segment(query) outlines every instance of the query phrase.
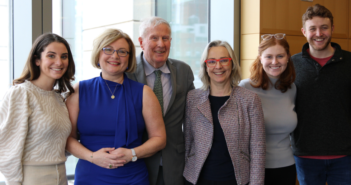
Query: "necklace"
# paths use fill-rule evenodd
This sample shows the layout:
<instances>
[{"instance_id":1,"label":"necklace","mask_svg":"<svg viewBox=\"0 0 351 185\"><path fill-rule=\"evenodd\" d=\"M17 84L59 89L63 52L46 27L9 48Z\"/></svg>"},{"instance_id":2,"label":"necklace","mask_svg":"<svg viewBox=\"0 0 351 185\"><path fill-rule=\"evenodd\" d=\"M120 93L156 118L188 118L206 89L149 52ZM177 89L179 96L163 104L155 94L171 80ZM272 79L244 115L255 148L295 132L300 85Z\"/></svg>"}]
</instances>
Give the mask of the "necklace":
<instances>
[{"instance_id":1,"label":"necklace","mask_svg":"<svg viewBox=\"0 0 351 185\"><path fill-rule=\"evenodd\" d=\"M117 84L115 88L113 92L113 94L111 90L112 89L110 89L108 84L107 84L106 80L104 80L108 88L112 95L111 94L111 99L114 99L115 98L114 94L116 89L118 85Z\"/></svg>"}]
</instances>

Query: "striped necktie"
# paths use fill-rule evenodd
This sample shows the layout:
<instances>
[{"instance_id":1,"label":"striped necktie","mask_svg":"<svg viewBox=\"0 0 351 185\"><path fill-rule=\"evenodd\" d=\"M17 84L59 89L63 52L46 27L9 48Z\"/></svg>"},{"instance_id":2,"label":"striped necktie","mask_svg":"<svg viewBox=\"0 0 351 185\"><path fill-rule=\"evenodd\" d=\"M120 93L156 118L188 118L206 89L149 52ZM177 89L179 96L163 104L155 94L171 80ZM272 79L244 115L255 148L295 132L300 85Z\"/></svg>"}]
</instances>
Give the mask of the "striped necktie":
<instances>
[{"instance_id":1,"label":"striped necktie","mask_svg":"<svg viewBox=\"0 0 351 185\"><path fill-rule=\"evenodd\" d=\"M154 83L154 88L153 90L161 106L162 114L163 116L163 90L162 86L161 77L162 71L158 70L155 70L154 72L156 76Z\"/></svg>"}]
</instances>

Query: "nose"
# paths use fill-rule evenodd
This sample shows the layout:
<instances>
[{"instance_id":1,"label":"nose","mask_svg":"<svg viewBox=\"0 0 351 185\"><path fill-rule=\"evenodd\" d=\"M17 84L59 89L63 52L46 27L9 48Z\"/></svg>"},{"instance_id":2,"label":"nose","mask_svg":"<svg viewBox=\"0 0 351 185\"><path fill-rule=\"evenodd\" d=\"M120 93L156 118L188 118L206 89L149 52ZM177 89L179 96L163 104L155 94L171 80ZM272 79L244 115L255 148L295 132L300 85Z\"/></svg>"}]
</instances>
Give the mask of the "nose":
<instances>
[{"instance_id":1,"label":"nose","mask_svg":"<svg viewBox=\"0 0 351 185\"><path fill-rule=\"evenodd\" d=\"M159 38L157 42L157 45L160 47L164 47L165 46L164 42L162 38Z\"/></svg>"},{"instance_id":2,"label":"nose","mask_svg":"<svg viewBox=\"0 0 351 185\"><path fill-rule=\"evenodd\" d=\"M222 68L222 63L221 65L220 61L216 61L216 65L215 68Z\"/></svg>"},{"instance_id":3,"label":"nose","mask_svg":"<svg viewBox=\"0 0 351 185\"><path fill-rule=\"evenodd\" d=\"M119 57L117 51L118 50L114 50L114 51L111 56L111 57L118 58Z\"/></svg>"},{"instance_id":4,"label":"nose","mask_svg":"<svg viewBox=\"0 0 351 185\"><path fill-rule=\"evenodd\" d=\"M320 28L316 29L316 36L321 36L322 34L321 30L319 29Z\"/></svg>"},{"instance_id":5,"label":"nose","mask_svg":"<svg viewBox=\"0 0 351 185\"><path fill-rule=\"evenodd\" d=\"M63 59L61 57L57 57L59 58L55 61L55 64L59 66L63 64Z\"/></svg>"},{"instance_id":6,"label":"nose","mask_svg":"<svg viewBox=\"0 0 351 185\"><path fill-rule=\"evenodd\" d=\"M278 62L277 58L275 56L272 60L272 64L277 64Z\"/></svg>"}]
</instances>

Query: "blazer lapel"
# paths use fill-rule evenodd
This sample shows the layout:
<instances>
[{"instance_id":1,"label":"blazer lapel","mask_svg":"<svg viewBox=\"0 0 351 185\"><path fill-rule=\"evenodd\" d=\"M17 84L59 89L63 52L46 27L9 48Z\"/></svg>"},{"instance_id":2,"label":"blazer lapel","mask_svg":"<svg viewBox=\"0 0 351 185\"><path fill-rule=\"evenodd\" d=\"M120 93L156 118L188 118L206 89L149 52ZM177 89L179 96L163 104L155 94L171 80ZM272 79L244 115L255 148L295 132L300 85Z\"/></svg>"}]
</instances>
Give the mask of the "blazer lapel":
<instances>
[{"instance_id":1,"label":"blazer lapel","mask_svg":"<svg viewBox=\"0 0 351 185\"><path fill-rule=\"evenodd\" d=\"M200 112L207 118L209 122L213 125L213 119L211 109L209 98L208 99L209 94L209 90L208 90L204 92L201 98L201 103L198 104L197 107Z\"/></svg>"},{"instance_id":2,"label":"blazer lapel","mask_svg":"<svg viewBox=\"0 0 351 185\"><path fill-rule=\"evenodd\" d=\"M143 59L143 52L140 52L142 53L138 56L137 57L137 68L134 74L135 74L136 79L137 81L146 85L147 85L145 71L144 72Z\"/></svg>"},{"instance_id":3,"label":"blazer lapel","mask_svg":"<svg viewBox=\"0 0 351 185\"><path fill-rule=\"evenodd\" d=\"M174 67L172 63L168 58L167 63L167 65L170 71L171 78L172 92L171 98L168 106L166 111L166 115L165 116L168 114L169 110L172 106L172 105L174 102L177 90L176 79L177 70L176 67Z\"/></svg>"}]
</instances>

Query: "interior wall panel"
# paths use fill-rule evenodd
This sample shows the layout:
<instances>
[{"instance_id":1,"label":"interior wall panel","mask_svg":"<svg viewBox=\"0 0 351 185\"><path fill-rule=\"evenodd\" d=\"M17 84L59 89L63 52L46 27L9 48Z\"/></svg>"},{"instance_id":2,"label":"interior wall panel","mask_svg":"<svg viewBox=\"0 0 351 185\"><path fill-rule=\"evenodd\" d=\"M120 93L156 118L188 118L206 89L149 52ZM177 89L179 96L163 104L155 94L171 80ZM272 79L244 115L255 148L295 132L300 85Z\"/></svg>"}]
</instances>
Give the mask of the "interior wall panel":
<instances>
[{"instance_id":1,"label":"interior wall panel","mask_svg":"<svg viewBox=\"0 0 351 185\"><path fill-rule=\"evenodd\" d=\"M241 35L241 59L254 59L257 57L258 53L258 46L260 42L260 35L258 34L250 34L246 35Z\"/></svg>"}]
</instances>

